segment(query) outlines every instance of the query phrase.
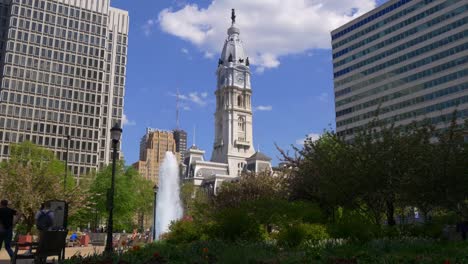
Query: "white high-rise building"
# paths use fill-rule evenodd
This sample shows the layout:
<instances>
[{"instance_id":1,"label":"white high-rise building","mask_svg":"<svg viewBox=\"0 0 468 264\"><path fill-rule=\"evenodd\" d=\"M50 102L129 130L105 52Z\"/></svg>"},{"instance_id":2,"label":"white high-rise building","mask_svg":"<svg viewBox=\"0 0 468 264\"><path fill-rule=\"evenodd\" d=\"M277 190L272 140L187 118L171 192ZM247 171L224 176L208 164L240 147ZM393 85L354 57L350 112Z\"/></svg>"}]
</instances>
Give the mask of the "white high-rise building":
<instances>
[{"instance_id":1,"label":"white high-rise building","mask_svg":"<svg viewBox=\"0 0 468 264\"><path fill-rule=\"evenodd\" d=\"M233 9L232 16L232 26L227 30L227 35L216 72L217 78L215 124L215 136L211 161L204 161L204 151L193 146L188 150L185 160L186 169L185 178L194 182L198 186L210 186L213 191L222 181L236 179L243 171L258 172L271 169L270 158L259 152L255 152L253 145L253 134L252 129L253 123L251 99L252 93L250 81L250 71L249 58L245 53L243 44L240 38L240 31L235 25L235 14Z\"/></svg>"},{"instance_id":2,"label":"white high-rise building","mask_svg":"<svg viewBox=\"0 0 468 264\"><path fill-rule=\"evenodd\" d=\"M59 159L68 161L71 172L78 177L108 164L111 159L111 143L109 130L116 123L121 123L123 112L123 104L127 55L127 39L129 27L129 12L111 7L109 0L0 0L0 159L8 159L10 151L10 144L28 140L54 151ZM65 154L69 144L69 155Z\"/></svg>"}]
</instances>

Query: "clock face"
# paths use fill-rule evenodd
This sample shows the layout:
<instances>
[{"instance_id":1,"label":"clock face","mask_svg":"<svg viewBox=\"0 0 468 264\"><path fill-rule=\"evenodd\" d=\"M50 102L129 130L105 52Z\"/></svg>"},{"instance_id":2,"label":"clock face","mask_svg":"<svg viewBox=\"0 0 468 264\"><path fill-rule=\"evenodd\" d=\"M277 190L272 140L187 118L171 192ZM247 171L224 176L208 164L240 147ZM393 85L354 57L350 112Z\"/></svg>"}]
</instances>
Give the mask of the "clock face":
<instances>
[{"instance_id":1,"label":"clock face","mask_svg":"<svg viewBox=\"0 0 468 264\"><path fill-rule=\"evenodd\" d=\"M244 73L239 73L237 74L236 75L236 82L242 84L244 84L245 78Z\"/></svg>"}]
</instances>

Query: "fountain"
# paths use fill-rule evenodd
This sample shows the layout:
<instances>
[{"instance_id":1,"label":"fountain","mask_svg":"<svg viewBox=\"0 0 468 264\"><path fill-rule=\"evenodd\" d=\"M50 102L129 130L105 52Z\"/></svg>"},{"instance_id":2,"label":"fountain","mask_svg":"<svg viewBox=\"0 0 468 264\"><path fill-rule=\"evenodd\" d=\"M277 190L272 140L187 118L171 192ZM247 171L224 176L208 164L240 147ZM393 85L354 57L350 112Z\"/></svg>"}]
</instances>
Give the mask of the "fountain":
<instances>
[{"instance_id":1,"label":"fountain","mask_svg":"<svg viewBox=\"0 0 468 264\"><path fill-rule=\"evenodd\" d=\"M160 235L168 232L171 222L178 220L183 216L183 211L180 196L180 184L178 163L175 155L171 152L166 152L165 157L160 168L159 177L159 188L157 194L155 216L156 221L154 230L156 240L159 240Z\"/></svg>"}]
</instances>

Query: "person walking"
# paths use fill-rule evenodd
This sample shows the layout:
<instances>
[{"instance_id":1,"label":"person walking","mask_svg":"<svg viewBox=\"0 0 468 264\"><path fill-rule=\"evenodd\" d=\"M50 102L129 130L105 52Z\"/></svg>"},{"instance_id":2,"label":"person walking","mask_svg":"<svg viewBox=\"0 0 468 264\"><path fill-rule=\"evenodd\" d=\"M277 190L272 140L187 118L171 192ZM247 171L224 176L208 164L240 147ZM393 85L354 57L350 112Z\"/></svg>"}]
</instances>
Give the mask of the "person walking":
<instances>
[{"instance_id":1,"label":"person walking","mask_svg":"<svg viewBox=\"0 0 468 264\"><path fill-rule=\"evenodd\" d=\"M5 248L11 259L14 254L13 250L11 248L11 243L13 235L13 228L16 223L17 218L16 216L18 215L17 211L8 207L8 200L1 200L0 203L0 251L3 243L5 244Z\"/></svg>"}]
</instances>

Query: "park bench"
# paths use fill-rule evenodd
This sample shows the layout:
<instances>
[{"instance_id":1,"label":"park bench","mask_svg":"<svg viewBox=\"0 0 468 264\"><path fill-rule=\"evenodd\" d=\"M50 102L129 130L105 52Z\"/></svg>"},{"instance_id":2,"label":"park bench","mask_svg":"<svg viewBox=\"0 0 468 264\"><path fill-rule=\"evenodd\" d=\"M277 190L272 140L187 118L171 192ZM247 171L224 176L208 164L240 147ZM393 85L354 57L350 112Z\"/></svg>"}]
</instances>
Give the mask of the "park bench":
<instances>
[{"instance_id":1,"label":"park bench","mask_svg":"<svg viewBox=\"0 0 468 264\"><path fill-rule=\"evenodd\" d=\"M90 236L91 244L94 246L103 246L105 245L107 236L106 233L91 233Z\"/></svg>"},{"instance_id":2,"label":"park bench","mask_svg":"<svg viewBox=\"0 0 468 264\"><path fill-rule=\"evenodd\" d=\"M34 264L40 264L47 263L47 257L52 256L57 256L59 261L63 259L63 251L64 253L67 231L43 231L39 237L39 242L34 242L16 243L14 255L12 259L11 263L16 264L16 260L21 259L34 259ZM26 247L31 248L31 252L28 252L21 254L18 253L20 247Z\"/></svg>"}]
</instances>

